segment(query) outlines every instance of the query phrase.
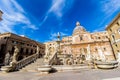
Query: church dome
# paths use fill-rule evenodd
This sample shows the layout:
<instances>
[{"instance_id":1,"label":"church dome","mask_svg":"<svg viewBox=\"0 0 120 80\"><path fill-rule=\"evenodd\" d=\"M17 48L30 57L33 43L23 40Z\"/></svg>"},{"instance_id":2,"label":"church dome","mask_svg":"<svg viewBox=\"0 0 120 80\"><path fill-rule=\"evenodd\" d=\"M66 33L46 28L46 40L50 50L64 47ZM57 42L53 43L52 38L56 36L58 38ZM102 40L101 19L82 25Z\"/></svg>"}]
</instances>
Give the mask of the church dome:
<instances>
[{"instance_id":1,"label":"church dome","mask_svg":"<svg viewBox=\"0 0 120 80\"><path fill-rule=\"evenodd\" d=\"M73 31L73 35L78 34L85 32L86 32L85 28L82 26L81 26L79 22L76 22L76 26Z\"/></svg>"}]
</instances>

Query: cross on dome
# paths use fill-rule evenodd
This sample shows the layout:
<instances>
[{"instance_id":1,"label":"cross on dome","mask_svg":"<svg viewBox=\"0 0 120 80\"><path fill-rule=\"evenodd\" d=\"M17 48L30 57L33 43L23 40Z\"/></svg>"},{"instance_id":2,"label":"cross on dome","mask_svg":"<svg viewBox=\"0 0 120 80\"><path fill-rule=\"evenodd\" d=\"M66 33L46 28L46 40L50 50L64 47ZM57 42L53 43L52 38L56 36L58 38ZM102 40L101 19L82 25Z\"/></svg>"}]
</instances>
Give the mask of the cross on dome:
<instances>
[{"instance_id":1,"label":"cross on dome","mask_svg":"<svg viewBox=\"0 0 120 80\"><path fill-rule=\"evenodd\" d=\"M76 23L76 26L80 26L80 22L78 20Z\"/></svg>"}]
</instances>

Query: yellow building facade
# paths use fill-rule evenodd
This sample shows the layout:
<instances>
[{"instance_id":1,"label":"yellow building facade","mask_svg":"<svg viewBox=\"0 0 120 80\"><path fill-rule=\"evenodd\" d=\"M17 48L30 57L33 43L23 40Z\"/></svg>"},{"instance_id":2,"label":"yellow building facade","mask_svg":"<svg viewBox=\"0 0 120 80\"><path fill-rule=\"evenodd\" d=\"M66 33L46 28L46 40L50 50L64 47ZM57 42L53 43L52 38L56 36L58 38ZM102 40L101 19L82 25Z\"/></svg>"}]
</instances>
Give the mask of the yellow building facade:
<instances>
[{"instance_id":1,"label":"yellow building facade","mask_svg":"<svg viewBox=\"0 0 120 80\"><path fill-rule=\"evenodd\" d=\"M108 32L110 40L113 50L115 54L116 59L119 61L120 61L120 12L114 19L106 28L107 32Z\"/></svg>"}]
</instances>

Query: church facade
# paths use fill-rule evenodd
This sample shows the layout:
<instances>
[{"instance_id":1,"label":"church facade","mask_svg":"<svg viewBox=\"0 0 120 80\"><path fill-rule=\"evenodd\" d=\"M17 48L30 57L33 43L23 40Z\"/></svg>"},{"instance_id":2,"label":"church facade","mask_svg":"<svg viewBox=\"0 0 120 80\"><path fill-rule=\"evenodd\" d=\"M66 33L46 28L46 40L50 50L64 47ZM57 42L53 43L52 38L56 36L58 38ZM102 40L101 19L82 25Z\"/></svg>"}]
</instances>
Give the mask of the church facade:
<instances>
[{"instance_id":1,"label":"church facade","mask_svg":"<svg viewBox=\"0 0 120 80\"><path fill-rule=\"evenodd\" d=\"M73 34L71 36L63 37L62 40L61 45L60 43L62 52L61 54L72 54L74 59L76 57L82 55L84 55L85 59L86 60L90 60L91 58L97 60L114 60L115 58L115 54L114 56L113 50L110 43L108 35L109 34L105 31L101 32L97 32L91 33L85 30L85 28L83 26L82 27L78 21L76 24L76 26L73 31Z\"/></svg>"}]
</instances>

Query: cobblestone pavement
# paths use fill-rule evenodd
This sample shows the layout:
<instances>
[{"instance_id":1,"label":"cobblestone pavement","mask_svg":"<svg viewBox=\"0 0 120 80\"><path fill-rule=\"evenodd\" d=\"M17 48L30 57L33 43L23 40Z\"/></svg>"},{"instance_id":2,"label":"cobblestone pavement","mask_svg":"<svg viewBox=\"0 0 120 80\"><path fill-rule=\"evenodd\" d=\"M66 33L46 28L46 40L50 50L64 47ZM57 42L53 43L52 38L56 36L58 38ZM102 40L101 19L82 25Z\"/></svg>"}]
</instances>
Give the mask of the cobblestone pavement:
<instances>
[{"instance_id":1,"label":"cobblestone pavement","mask_svg":"<svg viewBox=\"0 0 120 80\"><path fill-rule=\"evenodd\" d=\"M39 72L20 72L4 73L0 72L0 80L120 80L120 69L118 68L116 69L111 70L107 70L91 69L83 69L76 71L60 72L48 74L41 75Z\"/></svg>"}]
</instances>

